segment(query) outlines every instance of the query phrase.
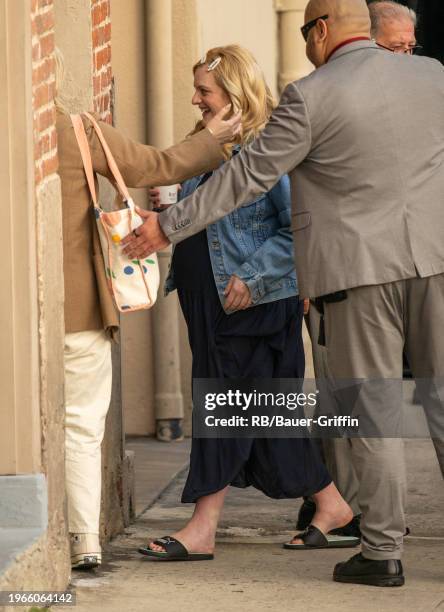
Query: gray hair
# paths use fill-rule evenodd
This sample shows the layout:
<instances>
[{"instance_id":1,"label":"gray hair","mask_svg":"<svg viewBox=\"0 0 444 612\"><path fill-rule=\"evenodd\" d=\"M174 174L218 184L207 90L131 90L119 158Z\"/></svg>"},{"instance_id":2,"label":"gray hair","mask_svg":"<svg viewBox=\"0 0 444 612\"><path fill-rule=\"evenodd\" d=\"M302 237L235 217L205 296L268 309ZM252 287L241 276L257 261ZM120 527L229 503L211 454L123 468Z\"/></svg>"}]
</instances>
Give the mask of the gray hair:
<instances>
[{"instance_id":1,"label":"gray hair","mask_svg":"<svg viewBox=\"0 0 444 612\"><path fill-rule=\"evenodd\" d=\"M417 22L417 17L415 11L392 0L375 0L369 4L369 10L371 22L371 36L376 39L382 21L389 20L410 19L416 28Z\"/></svg>"}]
</instances>

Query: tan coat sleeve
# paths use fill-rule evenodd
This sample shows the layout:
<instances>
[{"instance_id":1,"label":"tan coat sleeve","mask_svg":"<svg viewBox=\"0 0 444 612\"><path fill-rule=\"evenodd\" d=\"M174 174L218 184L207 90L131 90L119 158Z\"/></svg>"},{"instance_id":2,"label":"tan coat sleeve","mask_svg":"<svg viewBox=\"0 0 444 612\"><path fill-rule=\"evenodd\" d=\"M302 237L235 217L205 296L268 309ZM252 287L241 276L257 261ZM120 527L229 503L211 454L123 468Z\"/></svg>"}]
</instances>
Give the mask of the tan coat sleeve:
<instances>
[{"instance_id":1,"label":"tan coat sleeve","mask_svg":"<svg viewBox=\"0 0 444 612\"><path fill-rule=\"evenodd\" d=\"M121 173L128 187L134 188L178 183L192 177L217 168L224 159L223 151L217 141L208 130L204 130L163 151L151 146L139 144L126 137L118 130L106 123L99 122L100 127L115 159ZM101 144L89 120L83 118L90 146L94 170L99 174L112 180Z\"/></svg>"}]
</instances>

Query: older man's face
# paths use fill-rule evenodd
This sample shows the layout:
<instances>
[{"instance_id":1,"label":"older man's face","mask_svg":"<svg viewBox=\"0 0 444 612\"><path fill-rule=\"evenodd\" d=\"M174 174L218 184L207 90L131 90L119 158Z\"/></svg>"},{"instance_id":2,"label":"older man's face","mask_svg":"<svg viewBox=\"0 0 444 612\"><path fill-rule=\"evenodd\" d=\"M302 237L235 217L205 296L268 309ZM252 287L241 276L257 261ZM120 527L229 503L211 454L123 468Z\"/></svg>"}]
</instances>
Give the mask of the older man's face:
<instances>
[{"instance_id":1,"label":"older man's face","mask_svg":"<svg viewBox=\"0 0 444 612\"><path fill-rule=\"evenodd\" d=\"M411 53L416 44L415 30L413 22L409 19L395 20L389 20L383 19L380 24L379 30L376 37L376 42L396 53Z\"/></svg>"}]
</instances>

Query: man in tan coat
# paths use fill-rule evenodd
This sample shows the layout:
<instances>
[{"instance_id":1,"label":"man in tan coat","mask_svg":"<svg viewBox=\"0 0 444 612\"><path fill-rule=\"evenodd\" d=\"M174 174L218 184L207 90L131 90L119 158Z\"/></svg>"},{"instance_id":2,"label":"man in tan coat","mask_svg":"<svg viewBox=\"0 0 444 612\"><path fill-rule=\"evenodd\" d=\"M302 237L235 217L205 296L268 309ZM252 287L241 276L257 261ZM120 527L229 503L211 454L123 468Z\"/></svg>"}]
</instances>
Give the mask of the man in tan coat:
<instances>
[{"instance_id":1,"label":"man in tan coat","mask_svg":"<svg viewBox=\"0 0 444 612\"><path fill-rule=\"evenodd\" d=\"M101 445L111 393L111 336L118 330L119 320L106 281L103 260L89 190L73 128L69 115L59 111L57 120L59 167L62 189L63 237L65 296L66 471L69 529L71 536L71 559L73 567L94 567L101 563L101 550L99 540L99 525L101 486ZM173 184L215 168L225 159L221 144L231 141L239 128L239 117L223 121L229 108L225 108L209 125L207 129L164 151L133 142L107 123L98 122L126 184L130 187L143 187L161 184ZM102 147L90 121L83 118L95 172L108 178L112 178Z\"/></svg>"}]
</instances>

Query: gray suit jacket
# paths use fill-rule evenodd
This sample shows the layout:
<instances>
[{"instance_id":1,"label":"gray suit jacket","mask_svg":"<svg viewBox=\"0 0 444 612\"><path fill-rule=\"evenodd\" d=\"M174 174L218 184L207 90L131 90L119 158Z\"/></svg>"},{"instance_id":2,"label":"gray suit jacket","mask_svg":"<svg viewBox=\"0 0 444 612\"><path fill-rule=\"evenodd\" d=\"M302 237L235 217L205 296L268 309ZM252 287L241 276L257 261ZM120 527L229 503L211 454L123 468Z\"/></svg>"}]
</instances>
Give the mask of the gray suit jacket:
<instances>
[{"instance_id":1,"label":"gray suit jacket","mask_svg":"<svg viewBox=\"0 0 444 612\"><path fill-rule=\"evenodd\" d=\"M287 87L269 123L260 136L191 196L160 215L162 229L173 243L179 242L271 188L282 174L290 173L292 192L292 223L296 265L301 296L314 297L353 287L385 283L417 276L428 276L444 272L444 67L438 62L429 58L398 55L380 49L368 41L358 41L340 48L326 65Z\"/></svg>"}]
</instances>

